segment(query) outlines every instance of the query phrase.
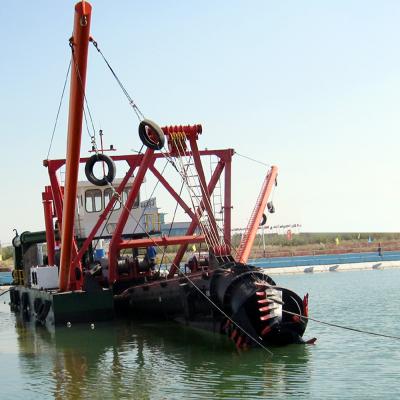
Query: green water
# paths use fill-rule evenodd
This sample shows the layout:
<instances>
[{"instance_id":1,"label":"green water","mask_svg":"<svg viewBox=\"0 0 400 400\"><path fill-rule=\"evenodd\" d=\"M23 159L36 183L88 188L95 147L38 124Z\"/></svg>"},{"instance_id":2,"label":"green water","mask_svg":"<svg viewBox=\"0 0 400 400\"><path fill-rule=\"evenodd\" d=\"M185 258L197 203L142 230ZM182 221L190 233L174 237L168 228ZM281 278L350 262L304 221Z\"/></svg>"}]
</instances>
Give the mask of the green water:
<instances>
[{"instance_id":1,"label":"green water","mask_svg":"<svg viewBox=\"0 0 400 400\"><path fill-rule=\"evenodd\" d=\"M128 322L109 324L84 325L59 328L55 334L42 329L26 327L17 324L4 301L9 301L3 295L0 307L0 399L86 398L90 399L119 398L136 399L310 399L400 399L400 341L374 337L328 327L310 321L305 337L318 337L316 345L293 345L282 348L273 348L273 358L260 349L238 353L230 341L222 336L201 332L170 323L152 324L136 324ZM344 272L282 276L274 278L279 284L293 289L302 296L307 290L310 294L310 312L313 317L360 328L400 336L400 300L399 296L400 270Z\"/></svg>"}]
</instances>

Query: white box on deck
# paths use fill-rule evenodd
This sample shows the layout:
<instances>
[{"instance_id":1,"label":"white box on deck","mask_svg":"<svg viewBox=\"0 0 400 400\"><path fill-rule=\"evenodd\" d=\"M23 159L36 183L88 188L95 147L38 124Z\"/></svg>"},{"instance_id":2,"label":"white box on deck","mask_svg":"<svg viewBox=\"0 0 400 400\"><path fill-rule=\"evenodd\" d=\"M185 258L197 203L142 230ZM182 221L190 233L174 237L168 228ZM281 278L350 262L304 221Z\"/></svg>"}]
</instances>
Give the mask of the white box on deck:
<instances>
[{"instance_id":1,"label":"white box on deck","mask_svg":"<svg viewBox=\"0 0 400 400\"><path fill-rule=\"evenodd\" d=\"M59 284L58 283L58 266L44 266L42 267L31 267L30 271L31 279L31 287L38 289L53 289L58 288Z\"/></svg>"}]
</instances>

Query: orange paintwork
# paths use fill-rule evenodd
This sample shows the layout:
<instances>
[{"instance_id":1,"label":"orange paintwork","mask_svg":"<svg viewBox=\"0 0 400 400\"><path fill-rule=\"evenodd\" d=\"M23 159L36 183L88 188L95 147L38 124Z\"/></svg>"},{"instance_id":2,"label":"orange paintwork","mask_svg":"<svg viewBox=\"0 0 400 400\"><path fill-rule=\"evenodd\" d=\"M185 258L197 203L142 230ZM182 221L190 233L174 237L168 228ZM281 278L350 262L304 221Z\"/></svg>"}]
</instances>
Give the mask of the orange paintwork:
<instances>
[{"instance_id":1,"label":"orange paintwork","mask_svg":"<svg viewBox=\"0 0 400 400\"><path fill-rule=\"evenodd\" d=\"M240 244L239 249L237 255L237 261L243 263L247 263L250 253L252 247L255 239L258 227L267 204L268 199L271 193L276 181L278 168L276 166L272 166L270 171L266 177L258 199L254 209L245 233Z\"/></svg>"},{"instance_id":2,"label":"orange paintwork","mask_svg":"<svg viewBox=\"0 0 400 400\"><path fill-rule=\"evenodd\" d=\"M80 289L82 284L78 281L73 286L75 266L71 266L72 252L74 245L74 220L79 166L84 98L85 84L86 80L87 58L90 32L91 6L88 2L78 2L75 7L74 29L71 41L73 48L73 56L71 74L69 113L67 147L66 164L65 187L62 224L60 269L59 286L61 292L73 289Z\"/></svg>"}]
</instances>

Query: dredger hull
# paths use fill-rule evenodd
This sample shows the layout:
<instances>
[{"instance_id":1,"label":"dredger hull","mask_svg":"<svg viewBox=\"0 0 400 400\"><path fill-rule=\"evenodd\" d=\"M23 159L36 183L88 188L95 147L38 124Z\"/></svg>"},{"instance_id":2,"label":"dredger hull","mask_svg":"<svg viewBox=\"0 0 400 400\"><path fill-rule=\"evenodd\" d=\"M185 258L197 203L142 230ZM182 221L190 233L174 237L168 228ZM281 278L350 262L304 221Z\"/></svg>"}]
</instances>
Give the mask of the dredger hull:
<instances>
[{"instance_id":1,"label":"dredger hull","mask_svg":"<svg viewBox=\"0 0 400 400\"><path fill-rule=\"evenodd\" d=\"M256 345L258 341L268 344L283 345L293 343L303 343L302 337L307 326L306 307L303 300L295 293L287 289L276 286L274 281L260 270L253 268L237 268L232 270L218 269L209 273L200 273L173 279L150 282L130 287L119 295L115 296L115 305L117 313L126 315L130 317L144 317L154 319L173 319L195 327L209 330L227 335L240 347Z\"/></svg>"}]
</instances>

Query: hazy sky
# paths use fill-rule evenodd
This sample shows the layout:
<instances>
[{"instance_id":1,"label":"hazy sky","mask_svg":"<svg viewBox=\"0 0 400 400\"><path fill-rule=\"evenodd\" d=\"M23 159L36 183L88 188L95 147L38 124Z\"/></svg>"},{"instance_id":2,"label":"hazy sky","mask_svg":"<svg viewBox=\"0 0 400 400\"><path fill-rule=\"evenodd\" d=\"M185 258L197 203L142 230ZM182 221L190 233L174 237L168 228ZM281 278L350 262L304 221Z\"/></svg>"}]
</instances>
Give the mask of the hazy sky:
<instances>
[{"instance_id":1,"label":"hazy sky","mask_svg":"<svg viewBox=\"0 0 400 400\"><path fill-rule=\"evenodd\" d=\"M117 1L93 0L92 34L146 116L162 125L171 124L203 123L200 147L217 148L232 147L239 153L279 167L279 184L274 199L276 211L269 224L301 223L304 231L398 231L400 208L399 195L400 109L400 2L396 1L190 1ZM13 228L23 231L44 229L41 193L47 181L47 173L41 162L46 156L70 53L68 42L72 29L74 1L38 1L4 2L0 5L1 62L0 67L1 96L0 111L1 158L0 241L11 242ZM89 56L88 97L96 127L104 129L107 143L112 143L123 153L140 147L137 131L137 119L95 50L91 47ZM233 191L234 197L234 227L245 226L266 171L266 167L235 156ZM67 104L65 100L50 158L60 158L65 156ZM84 133L82 149L84 155L89 148L89 138ZM146 192L151 192L151 181L147 182ZM164 201L158 196L159 207Z\"/></svg>"}]
</instances>

